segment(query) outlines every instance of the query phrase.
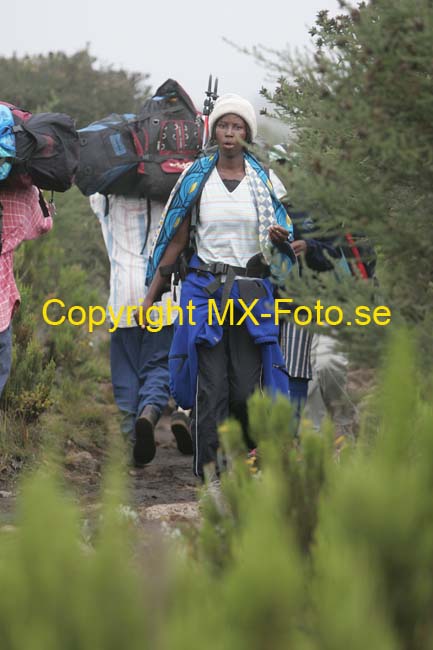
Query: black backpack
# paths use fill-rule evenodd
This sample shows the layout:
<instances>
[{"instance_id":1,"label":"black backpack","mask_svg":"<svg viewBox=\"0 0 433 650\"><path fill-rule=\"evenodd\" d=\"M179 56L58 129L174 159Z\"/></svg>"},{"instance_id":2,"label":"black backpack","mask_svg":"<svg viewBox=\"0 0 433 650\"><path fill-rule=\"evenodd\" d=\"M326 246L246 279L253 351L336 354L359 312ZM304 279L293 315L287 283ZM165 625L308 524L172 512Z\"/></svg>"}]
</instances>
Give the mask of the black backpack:
<instances>
[{"instance_id":1,"label":"black backpack","mask_svg":"<svg viewBox=\"0 0 433 650\"><path fill-rule=\"evenodd\" d=\"M128 114L121 115L113 114L79 130L80 148L80 163L75 182L83 194L88 196L96 192L146 198L165 202L179 176L185 168L200 152L202 140L202 128L200 115L189 96L176 81L169 79L158 89L153 97L145 102L138 115Z\"/></svg>"},{"instance_id":2,"label":"black backpack","mask_svg":"<svg viewBox=\"0 0 433 650\"><path fill-rule=\"evenodd\" d=\"M29 186L33 184L42 189L63 192L71 188L78 165L79 148L78 135L71 117L62 113L46 113L32 114L5 102L0 102L10 109L13 117L14 125L11 129L15 140L15 157L11 160L12 166L9 175L0 183L0 187L16 188Z\"/></svg>"}]
</instances>

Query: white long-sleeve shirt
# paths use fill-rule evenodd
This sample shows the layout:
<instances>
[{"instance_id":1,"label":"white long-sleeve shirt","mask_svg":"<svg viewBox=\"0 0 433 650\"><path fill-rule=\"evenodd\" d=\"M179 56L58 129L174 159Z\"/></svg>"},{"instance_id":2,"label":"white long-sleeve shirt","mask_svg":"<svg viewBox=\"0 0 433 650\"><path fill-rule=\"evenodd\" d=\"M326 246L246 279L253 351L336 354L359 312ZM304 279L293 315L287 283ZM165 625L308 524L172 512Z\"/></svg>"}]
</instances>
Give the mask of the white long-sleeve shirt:
<instances>
[{"instance_id":1,"label":"white long-sleeve shirt","mask_svg":"<svg viewBox=\"0 0 433 650\"><path fill-rule=\"evenodd\" d=\"M147 200L120 196L109 196L109 211L106 217L106 198L100 194L95 194L90 197L90 202L92 209L99 220L110 263L110 293L107 308L111 307L113 313L118 314L122 306L126 308L119 322L119 327L132 327L137 325L134 320L128 322L126 310L127 306L139 306L147 293L145 280L150 248L158 226L164 205L151 200L150 228L148 222ZM162 295L162 301L155 305L163 305L165 314L166 301L169 297L174 303L171 291Z\"/></svg>"}]
</instances>

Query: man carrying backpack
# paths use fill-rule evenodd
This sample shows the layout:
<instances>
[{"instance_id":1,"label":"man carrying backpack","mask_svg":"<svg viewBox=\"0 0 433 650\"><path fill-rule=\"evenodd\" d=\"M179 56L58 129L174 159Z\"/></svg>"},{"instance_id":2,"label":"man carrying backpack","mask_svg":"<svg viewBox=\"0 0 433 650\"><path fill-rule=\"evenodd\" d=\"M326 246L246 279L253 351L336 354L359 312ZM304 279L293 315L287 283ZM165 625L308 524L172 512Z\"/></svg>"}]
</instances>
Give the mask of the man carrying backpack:
<instances>
[{"instance_id":1,"label":"man carrying backpack","mask_svg":"<svg viewBox=\"0 0 433 650\"><path fill-rule=\"evenodd\" d=\"M0 189L0 196L0 397L10 373L12 346L12 318L20 303L20 295L15 282L13 267L14 252L21 242L37 238L51 229L53 224L52 219L47 205L36 187L32 186L24 189Z\"/></svg>"},{"instance_id":2,"label":"man carrying backpack","mask_svg":"<svg viewBox=\"0 0 433 650\"><path fill-rule=\"evenodd\" d=\"M164 320L164 326L158 331L150 331L139 328L131 315L128 319L127 306L139 306L145 295L144 282L150 245L157 229L164 206L159 202L144 198L135 198L116 195L106 196L95 194L90 197L91 206L100 223L110 263L110 294L108 304L116 315L123 306L124 312L117 328L111 333L110 354L112 382L115 401L123 416L122 432L133 444L133 463L140 468L153 460L156 451L154 429L169 398L168 352L171 344L173 327ZM179 450L183 453L193 453L188 420L179 416L172 428ZM163 308L172 295L170 290L164 292L161 300Z\"/></svg>"}]
</instances>

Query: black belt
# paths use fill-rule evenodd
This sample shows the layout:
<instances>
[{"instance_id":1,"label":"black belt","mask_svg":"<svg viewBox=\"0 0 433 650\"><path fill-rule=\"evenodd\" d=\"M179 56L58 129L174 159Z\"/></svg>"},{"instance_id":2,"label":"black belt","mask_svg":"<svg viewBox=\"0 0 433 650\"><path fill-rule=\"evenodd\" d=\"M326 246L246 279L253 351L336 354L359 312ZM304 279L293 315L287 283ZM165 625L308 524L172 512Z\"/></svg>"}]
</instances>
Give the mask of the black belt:
<instances>
[{"instance_id":1,"label":"black belt","mask_svg":"<svg viewBox=\"0 0 433 650\"><path fill-rule=\"evenodd\" d=\"M188 268L188 270L199 271L210 273L214 275L226 275L231 271L236 275L246 277L267 277L269 274L269 269L262 264L259 264L254 266L240 267L234 266L224 263L217 262L215 263L202 263L198 266Z\"/></svg>"},{"instance_id":2,"label":"black belt","mask_svg":"<svg viewBox=\"0 0 433 650\"><path fill-rule=\"evenodd\" d=\"M269 267L259 260L253 264L248 264L247 267L239 267L219 262L211 263L201 263L197 266L188 268L189 271L193 271L199 274L204 273L209 273L216 276L205 288L206 292L210 295L216 292L222 284L222 276L226 275L221 302L221 309L224 310L226 304L235 280L236 276L241 276L247 278L267 278L270 274Z\"/></svg>"}]
</instances>

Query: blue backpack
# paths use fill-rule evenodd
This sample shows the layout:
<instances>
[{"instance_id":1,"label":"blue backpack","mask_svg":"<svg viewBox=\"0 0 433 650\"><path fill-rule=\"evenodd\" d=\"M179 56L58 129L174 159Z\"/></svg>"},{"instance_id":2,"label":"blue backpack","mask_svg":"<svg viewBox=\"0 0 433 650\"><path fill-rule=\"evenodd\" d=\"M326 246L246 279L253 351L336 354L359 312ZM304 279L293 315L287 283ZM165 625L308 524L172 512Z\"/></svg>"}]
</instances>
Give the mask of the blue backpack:
<instances>
[{"instance_id":1,"label":"blue backpack","mask_svg":"<svg viewBox=\"0 0 433 650\"><path fill-rule=\"evenodd\" d=\"M142 197L165 202L181 173L200 151L202 140L202 127L199 113L187 93L176 81L170 79L157 89L155 95L144 103L139 114L113 114L79 130L80 148L80 163L75 182L85 197L95 193Z\"/></svg>"},{"instance_id":2,"label":"blue backpack","mask_svg":"<svg viewBox=\"0 0 433 650\"><path fill-rule=\"evenodd\" d=\"M0 104L0 181L6 180L12 168L12 162L16 156L15 137L13 130L15 124L12 112L8 106Z\"/></svg>"}]
</instances>

